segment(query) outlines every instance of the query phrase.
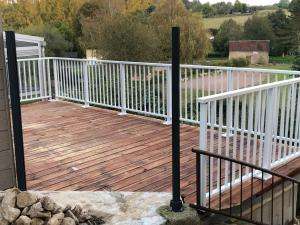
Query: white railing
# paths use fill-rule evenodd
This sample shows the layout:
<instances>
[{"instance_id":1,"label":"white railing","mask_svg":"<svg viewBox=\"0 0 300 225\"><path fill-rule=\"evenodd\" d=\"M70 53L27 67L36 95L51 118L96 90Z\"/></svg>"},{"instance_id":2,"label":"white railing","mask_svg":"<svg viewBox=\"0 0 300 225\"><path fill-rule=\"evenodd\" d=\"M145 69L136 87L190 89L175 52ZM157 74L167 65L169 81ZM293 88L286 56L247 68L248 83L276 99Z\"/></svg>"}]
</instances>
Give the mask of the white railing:
<instances>
[{"instance_id":1,"label":"white railing","mask_svg":"<svg viewBox=\"0 0 300 225\"><path fill-rule=\"evenodd\" d=\"M22 59L18 60L18 72L19 80L20 96L21 102L25 102L44 99L48 99L52 97L51 82L51 78L50 73L52 65L50 59L46 59L42 58L38 59Z\"/></svg>"},{"instance_id":2,"label":"white railing","mask_svg":"<svg viewBox=\"0 0 300 225\"><path fill-rule=\"evenodd\" d=\"M200 149L221 154L269 169L279 164L299 155L300 117L300 77L300 72L294 71L204 66L198 65L180 65L180 117L182 121L200 125ZM86 107L92 105L118 109L123 114L131 112L147 115L165 119L167 124L171 123L172 105L171 81L172 77L170 64L97 60L58 58L40 58L34 59L19 60L18 65L21 95L22 101L28 101L51 98L52 92L54 98L82 103ZM224 164L225 177L221 184L218 175L221 169L218 165L216 174L210 174L210 185L212 194L228 187L228 164ZM247 169L242 171L234 168L233 179L239 182L241 177L250 177ZM202 162L202 176L205 180L205 162ZM206 193L206 184L202 182L202 193ZM217 164L211 163L211 172Z\"/></svg>"},{"instance_id":3,"label":"white railing","mask_svg":"<svg viewBox=\"0 0 300 225\"><path fill-rule=\"evenodd\" d=\"M299 147L300 131L300 78L295 78L288 80L275 82L271 83L204 97L198 99L200 106L200 137L199 141L200 149L226 156L261 167L268 169L293 158L299 156L300 151ZM229 178L229 165L227 161L224 168L220 168L218 161L213 159L209 162L212 170L215 165L217 172L210 174L210 183L211 193L218 193L220 190L228 188L231 181ZM232 182L240 182L241 178L245 178L249 177L250 173L249 169L233 168ZM205 177L207 177L205 169L207 164L202 157L202 175L203 179L202 184L203 196L207 191ZM224 179L220 185L220 170L223 169ZM205 199L204 195L201 199Z\"/></svg>"}]
</instances>

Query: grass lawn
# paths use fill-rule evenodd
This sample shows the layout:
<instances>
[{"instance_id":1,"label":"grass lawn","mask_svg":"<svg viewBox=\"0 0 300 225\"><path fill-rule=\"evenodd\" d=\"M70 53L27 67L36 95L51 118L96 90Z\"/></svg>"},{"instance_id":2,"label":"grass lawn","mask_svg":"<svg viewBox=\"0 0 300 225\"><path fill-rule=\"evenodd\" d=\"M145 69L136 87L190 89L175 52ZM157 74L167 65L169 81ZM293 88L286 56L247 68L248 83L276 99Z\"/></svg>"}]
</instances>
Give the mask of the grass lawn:
<instances>
[{"instance_id":1,"label":"grass lawn","mask_svg":"<svg viewBox=\"0 0 300 225\"><path fill-rule=\"evenodd\" d=\"M248 67L254 68L267 69L282 70L290 70L292 69L291 67L293 66L289 65L251 65Z\"/></svg>"},{"instance_id":2,"label":"grass lawn","mask_svg":"<svg viewBox=\"0 0 300 225\"><path fill-rule=\"evenodd\" d=\"M277 10L261 10L259 11L258 11L254 14L236 15L228 15L213 17L207 18L203 18L205 27L207 29L218 29L222 23L226 20L232 19L236 21L238 24L242 25L246 22L248 18L252 17L253 15L264 16L265 16L276 11ZM286 13L288 13L287 11L286 9Z\"/></svg>"}]
</instances>

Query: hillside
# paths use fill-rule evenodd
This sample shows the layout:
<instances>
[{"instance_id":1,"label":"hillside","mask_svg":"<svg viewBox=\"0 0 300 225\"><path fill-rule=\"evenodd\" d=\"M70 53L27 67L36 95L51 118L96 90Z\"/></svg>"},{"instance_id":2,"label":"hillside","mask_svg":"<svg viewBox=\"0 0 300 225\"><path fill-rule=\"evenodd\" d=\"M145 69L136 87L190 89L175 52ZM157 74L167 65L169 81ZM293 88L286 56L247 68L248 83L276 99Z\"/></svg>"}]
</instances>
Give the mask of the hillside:
<instances>
[{"instance_id":1,"label":"hillside","mask_svg":"<svg viewBox=\"0 0 300 225\"><path fill-rule=\"evenodd\" d=\"M208 29L218 29L222 23L226 20L232 19L234 20L241 25L243 25L247 20L249 18L256 14L256 15L263 16L264 16L275 11L276 10L261 10L259 11L258 11L254 14L246 14L240 15L242 14L232 15L227 15L214 17L206 18L202 19L204 20L205 27ZM287 11L286 12L287 14Z\"/></svg>"}]
</instances>

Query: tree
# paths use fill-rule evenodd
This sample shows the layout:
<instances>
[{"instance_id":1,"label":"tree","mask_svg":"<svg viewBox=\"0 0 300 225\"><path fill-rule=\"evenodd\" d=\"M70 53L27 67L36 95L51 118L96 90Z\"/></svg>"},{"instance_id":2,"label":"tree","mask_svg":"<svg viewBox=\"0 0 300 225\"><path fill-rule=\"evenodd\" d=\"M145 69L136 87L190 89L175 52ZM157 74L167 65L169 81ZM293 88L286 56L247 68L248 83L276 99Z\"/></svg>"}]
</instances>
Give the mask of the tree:
<instances>
[{"instance_id":1,"label":"tree","mask_svg":"<svg viewBox=\"0 0 300 225\"><path fill-rule=\"evenodd\" d=\"M171 57L171 44L170 40L171 34L171 26L179 26L181 29L181 58L182 62L191 62L202 59L206 56L208 52L210 47L210 43L208 37L207 32L200 16L194 15L187 11L181 0L173 0L171 6L169 0L163 0L158 4L155 12L151 15L150 23L154 30L158 39L157 60L164 61L168 61Z\"/></svg>"},{"instance_id":2,"label":"tree","mask_svg":"<svg viewBox=\"0 0 300 225\"><path fill-rule=\"evenodd\" d=\"M208 17L214 15L214 10L212 6L208 3L206 3L202 5L202 12L205 17Z\"/></svg>"},{"instance_id":3,"label":"tree","mask_svg":"<svg viewBox=\"0 0 300 225\"><path fill-rule=\"evenodd\" d=\"M295 55L295 59L293 63L292 69L295 70L300 71L300 51L297 51Z\"/></svg>"},{"instance_id":4,"label":"tree","mask_svg":"<svg viewBox=\"0 0 300 225\"><path fill-rule=\"evenodd\" d=\"M296 50L300 51L300 0L294 0L290 3L290 7L289 10L291 15L290 16L290 24L289 28L290 30L290 34L289 36L291 40L293 48Z\"/></svg>"},{"instance_id":5,"label":"tree","mask_svg":"<svg viewBox=\"0 0 300 225\"><path fill-rule=\"evenodd\" d=\"M270 21L265 17L253 16L253 17L248 19L245 23L244 28L244 38L250 40L269 40L272 42L274 38L274 33L273 33Z\"/></svg>"},{"instance_id":6,"label":"tree","mask_svg":"<svg viewBox=\"0 0 300 225\"><path fill-rule=\"evenodd\" d=\"M278 4L278 7L282 9L288 9L289 7L290 1L288 0L280 0Z\"/></svg>"},{"instance_id":7,"label":"tree","mask_svg":"<svg viewBox=\"0 0 300 225\"><path fill-rule=\"evenodd\" d=\"M229 50L229 41L235 40L239 40L243 37L243 33L242 28L237 22L232 19L230 19L228 20L223 22L223 23L220 27L216 36L215 35L214 44L214 50L218 52L222 52L227 54Z\"/></svg>"},{"instance_id":8,"label":"tree","mask_svg":"<svg viewBox=\"0 0 300 225\"><path fill-rule=\"evenodd\" d=\"M65 53L64 52L72 48L72 43L66 40L62 34L61 34L57 28L52 25L46 24L42 24L38 25L33 25L29 26L21 31L21 32L26 34L40 36L44 37L47 44L46 47L46 56L61 56Z\"/></svg>"},{"instance_id":9,"label":"tree","mask_svg":"<svg viewBox=\"0 0 300 225\"><path fill-rule=\"evenodd\" d=\"M290 50L289 45L287 45L285 40L286 38L286 30L288 29L289 21L288 17L282 9L280 9L275 12L268 15L268 18L271 24L274 35L274 40L271 47L271 54L274 55L279 55L286 54Z\"/></svg>"}]
</instances>

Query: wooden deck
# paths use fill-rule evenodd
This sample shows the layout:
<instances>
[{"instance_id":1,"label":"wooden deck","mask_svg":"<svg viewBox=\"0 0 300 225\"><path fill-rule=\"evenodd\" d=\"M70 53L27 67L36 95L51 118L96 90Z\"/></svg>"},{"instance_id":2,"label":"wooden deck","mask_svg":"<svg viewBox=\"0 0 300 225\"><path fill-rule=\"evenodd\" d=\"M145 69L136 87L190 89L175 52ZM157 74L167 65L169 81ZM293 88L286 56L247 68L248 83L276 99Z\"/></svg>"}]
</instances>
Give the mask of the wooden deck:
<instances>
[{"instance_id":1,"label":"wooden deck","mask_svg":"<svg viewBox=\"0 0 300 225\"><path fill-rule=\"evenodd\" d=\"M46 102L24 105L22 108L27 176L28 188L34 190L47 190L51 191L64 190L80 190L91 191L102 190L125 191L171 191L171 126L163 125L162 121L145 117L132 115L120 116L114 111L90 107L86 109L79 105L63 102ZM181 131L182 188L189 199L193 198L195 187L195 154L191 152L192 147L197 147L199 133L197 128L183 125Z\"/></svg>"},{"instance_id":2,"label":"wooden deck","mask_svg":"<svg viewBox=\"0 0 300 225\"><path fill-rule=\"evenodd\" d=\"M28 188L32 190L65 191L69 190L94 191L104 190L115 191L146 191L171 192L171 126L163 125L162 121L146 117L133 115L119 116L115 111L92 107L84 108L77 104L57 101L58 102L41 102L22 106L25 149L26 164ZM195 126L181 125L181 183L182 193L190 203L195 202L196 180L196 171L195 154L190 151L198 146L199 131ZM300 157L287 164L280 167L275 171L286 175L296 175L299 171ZM245 182L243 199L246 200L249 194L249 184ZM240 194L237 188L233 203L238 204ZM228 194L224 193L223 200L224 206L228 205ZM255 193L260 192L261 182L257 180ZM218 205L217 199L213 199L213 205ZM266 183L265 188L271 184Z\"/></svg>"}]
</instances>

